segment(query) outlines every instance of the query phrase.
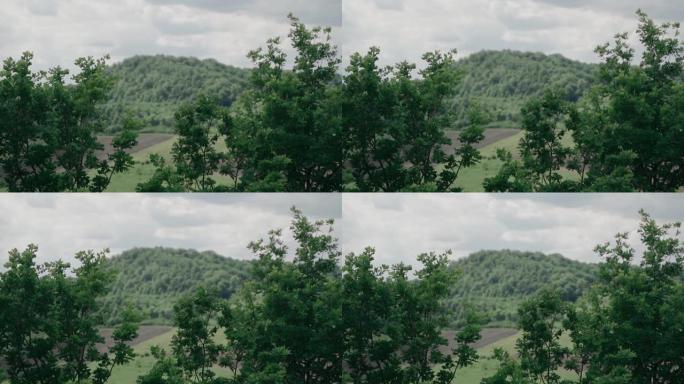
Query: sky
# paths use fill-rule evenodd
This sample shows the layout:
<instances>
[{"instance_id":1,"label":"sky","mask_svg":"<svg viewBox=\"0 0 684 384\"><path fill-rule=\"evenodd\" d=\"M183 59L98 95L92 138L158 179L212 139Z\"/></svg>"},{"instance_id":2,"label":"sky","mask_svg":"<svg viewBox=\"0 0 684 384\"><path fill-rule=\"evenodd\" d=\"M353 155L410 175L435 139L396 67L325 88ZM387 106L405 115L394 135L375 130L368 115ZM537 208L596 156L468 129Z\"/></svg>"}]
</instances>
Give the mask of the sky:
<instances>
[{"instance_id":1,"label":"sky","mask_svg":"<svg viewBox=\"0 0 684 384\"><path fill-rule=\"evenodd\" d=\"M39 262L59 260L72 261L76 251L110 249L112 256L132 247L160 246L214 251L222 255L238 259L249 259L253 257L247 249L248 242L265 237L270 229L284 229L286 243L292 247L294 243L288 229L292 216L289 208L296 206L307 216L316 219L332 218L336 220L334 228L343 253L359 252L371 245L376 249L376 262L385 264L404 263L415 265L417 255L424 252L452 250L454 260L480 250L509 249L561 254L572 259L588 262L600 261L593 251L595 245L612 240L617 232L630 232L633 245L639 250L637 231L639 219L638 210L643 208L661 222L684 221L684 194L550 194L497 195L493 194L223 194L218 195L72 194L1 194L0 199L0 265L5 265L9 249L22 249L32 243L39 245Z\"/></svg>"},{"instance_id":2,"label":"sky","mask_svg":"<svg viewBox=\"0 0 684 384\"><path fill-rule=\"evenodd\" d=\"M246 54L273 36L286 36L288 31L287 12L293 12L308 24L333 26L335 39L343 55L366 50L371 46L380 46L383 51L381 59L385 65L405 60L419 62L423 51L458 49L461 57L485 49L509 49L562 54L573 59L589 62L598 61L592 48L612 39L614 33L634 30L636 25L635 10L641 7L657 20L684 21L684 8L679 0L361 0L24 0L3 0L0 10L0 58L15 57L25 50L34 51L36 68L44 69L58 65L72 69L75 57L111 55L114 63L137 54L164 54L216 59L227 64L243 67L251 66Z\"/></svg>"}]
</instances>

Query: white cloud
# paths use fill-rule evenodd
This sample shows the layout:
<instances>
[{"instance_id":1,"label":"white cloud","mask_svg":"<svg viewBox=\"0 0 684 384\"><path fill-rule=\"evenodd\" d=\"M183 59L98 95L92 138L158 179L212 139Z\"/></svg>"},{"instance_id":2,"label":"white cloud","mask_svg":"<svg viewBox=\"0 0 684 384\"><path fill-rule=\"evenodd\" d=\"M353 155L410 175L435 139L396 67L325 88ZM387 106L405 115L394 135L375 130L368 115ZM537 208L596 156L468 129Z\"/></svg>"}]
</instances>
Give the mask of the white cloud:
<instances>
[{"instance_id":1,"label":"white cloud","mask_svg":"<svg viewBox=\"0 0 684 384\"><path fill-rule=\"evenodd\" d=\"M84 195L20 195L2 194L0 198L0 210L4 213L0 219L0 265L5 263L9 249L23 248L32 242L40 246L40 261L71 259L78 250L110 248L114 254L136 246L161 246L213 250L225 256L240 258L252 257L246 247L249 242L264 237L270 229L288 229L291 218L290 207L296 206L312 218L336 218L336 233L345 252L359 252L369 245L377 248L377 262L388 264L400 262L414 264L416 256L422 252L453 250L455 259L483 249L513 249L557 253L576 260L599 262L592 250L597 244L612 240L617 232L630 232L637 247L638 210L643 208L661 222L684 221L684 195L589 195L383 194L319 194L138 195L134 194ZM286 241L293 246L291 235L286 231Z\"/></svg>"},{"instance_id":2,"label":"white cloud","mask_svg":"<svg viewBox=\"0 0 684 384\"><path fill-rule=\"evenodd\" d=\"M167 54L216 59L227 64L249 66L248 51L262 45L269 37L287 35L288 22L284 15L291 10L308 23L343 25L335 31L344 54L366 50L375 44L383 49L382 59L387 65L402 60L419 61L423 51L458 48L462 56L484 49L514 49L560 53L577 60L596 61L593 47L611 39L614 33L633 30L636 24L633 13L639 5L658 19L684 19L684 9L678 0L656 0L643 5L643 1L533 0L255 0L5 0L0 8L0 57L17 56L23 51L30 50L36 54L36 66L43 69L57 65L72 67L73 60L80 56L101 56L110 52L115 62L136 54Z\"/></svg>"}]
</instances>

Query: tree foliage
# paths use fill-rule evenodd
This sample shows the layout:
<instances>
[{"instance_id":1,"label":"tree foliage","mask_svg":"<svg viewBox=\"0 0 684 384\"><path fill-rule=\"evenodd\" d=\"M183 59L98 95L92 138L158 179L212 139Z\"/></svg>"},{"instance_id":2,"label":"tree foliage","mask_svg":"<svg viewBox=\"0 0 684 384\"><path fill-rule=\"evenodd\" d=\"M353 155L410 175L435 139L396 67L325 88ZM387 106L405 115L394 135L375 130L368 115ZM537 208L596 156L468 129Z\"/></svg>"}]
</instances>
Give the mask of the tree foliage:
<instances>
[{"instance_id":1,"label":"tree foliage","mask_svg":"<svg viewBox=\"0 0 684 384\"><path fill-rule=\"evenodd\" d=\"M682 76L684 72L684 45L679 38L679 23L657 24L642 11L637 11L639 22L637 33L643 49L639 64L635 64L635 49L629 46L627 33L616 35L614 43L600 46L595 50L602 60L599 69L598 84L578 103L567 103L568 97L559 91L548 93L540 99L529 102L523 110L523 128L526 134L520 143L521 160L515 159L510 153L502 152L497 155L504 164L496 176L485 180L484 186L487 191L655 191L670 192L678 190L684 183L684 134L681 126L684 105ZM577 177L565 178L559 171L565 169ZM572 136L573 144L563 144L563 137Z\"/></svg>"},{"instance_id":2,"label":"tree foliage","mask_svg":"<svg viewBox=\"0 0 684 384\"><path fill-rule=\"evenodd\" d=\"M502 364L498 373L485 381L489 383L511 382L501 380L521 380L513 382L525 382L560 383L559 369L563 367L576 373L580 383L681 383L684 336L681 326L684 322L684 282L681 277L684 270L684 251L679 238L680 223L660 225L647 214L641 211L642 220L638 231L644 252L639 256L629 244L629 233L616 234L615 244L604 243L594 249L604 261L601 265L600 278L592 290L575 305L563 303L560 293L549 290L526 302L520 308L520 327L523 333L516 346L520 359L517 361L499 352L496 357ZM561 346L560 337L565 331L570 336L572 347Z\"/></svg>"},{"instance_id":3,"label":"tree foliage","mask_svg":"<svg viewBox=\"0 0 684 384\"><path fill-rule=\"evenodd\" d=\"M11 250L5 272L0 275L0 355L7 366L7 373L12 384L31 383L72 383L92 379L92 383L105 383L109 377L113 366L128 363L135 355L125 343L137 336L137 326L134 318L130 316L114 331L115 345L106 353L100 354L94 346L104 341L99 333L100 322L97 313L100 304L98 299L106 292L111 276L104 268L105 253L81 252L75 255L81 266L70 269L70 265L59 261L42 265L35 265L37 248L31 244L25 251ZM97 367L93 370L93 363L98 363Z\"/></svg>"},{"instance_id":4,"label":"tree foliage","mask_svg":"<svg viewBox=\"0 0 684 384\"><path fill-rule=\"evenodd\" d=\"M36 73L31 70L33 55L25 52L19 60L6 59L0 72L0 165L2 169L2 178L10 191L30 192L89 191L100 192L107 188L113 173L121 173L129 169L134 162L126 150L137 144L136 133L131 129L136 125L129 121L123 121L121 134L113 139L114 153L103 159L98 158L95 153L103 148L95 135L102 130L100 106L105 100L113 81L105 73L105 59L81 58L75 61L80 71L67 80L69 72L59 67Z\"/></svg>"}]
</instances>

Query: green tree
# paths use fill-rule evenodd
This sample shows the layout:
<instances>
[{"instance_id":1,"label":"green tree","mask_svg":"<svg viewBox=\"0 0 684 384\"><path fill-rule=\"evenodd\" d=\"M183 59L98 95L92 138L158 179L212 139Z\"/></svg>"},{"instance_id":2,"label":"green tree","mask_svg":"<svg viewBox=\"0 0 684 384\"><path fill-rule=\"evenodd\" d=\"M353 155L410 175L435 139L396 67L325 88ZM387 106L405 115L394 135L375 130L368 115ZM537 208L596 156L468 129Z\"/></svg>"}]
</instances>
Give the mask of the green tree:
<instances>
[{"instance_id":1,"label":"green tree","mask_svg":"<svg viewBox=\"0 0 684 384\"><path fill-rule=\"evenodd\" d=\"M223 165L226 159L226 154L217 151L216 146L221 134L225 132L228 119L227 111L219 105L217 100L201 95L196 100L181 107L175 114L176 123L175 128L178 138L172 149L173 167L166 165L166 160L157 155L151 155L150 161L156 168L154 175L150 180L137 186L139 192L177 191L180 189L189 191L204 192L215 191L218 187L216 181L212 176L222 170Z\"/></svg>"},{"instance_id":2,"label":"green tree","mask_svg":"<svg viewBox=\"0 0 684 384\"><path fill-rule=\"evenodd\" d=\"M155 359L155 363L149 372L137 378L136 383L139 384L185 384L187 383L184 378L182 369L178 366L177 361L164 350L157 346L152 346L150 350L150 355Z\"/></svg>"},{"instance_id":3,"label":"green tree","mask_svg":"<svg viewBox=\"0 0 684 384\"><path fill-rule=\"evenodd\" d=\"M610 123L604 127L603 156L620 156L623 152L633 153L634 157L629 165L634 178L634 188L644 191L676 191L684 182L684 166L682 125L684 109L684 84L681 80L684 69L684 46L678 37L679 23L669 23L657 24L640 9L637 13L639 20L637 34L643 49L640 62L634 66L635 50L628 45L629 36L625 33L616 35L614 43L600 46L595 50L603 61L600 67L600 84L598 88L607 103L607 111Z\"/></svg>"},{"instance_id":4,"label":"green tree","mask_svg":"<svg viewBox=\"0 0 684 384\"><path fill-rule=\"evenodd\" d=\"M182 298L174 307L174 324L177 328L176 334L172 337L171 345L176 362L183 372L185 378L192 383L204 384L212 382L215 374L211 369L213 365L218 363L221 346L214 341L218 328L216 321L221 310L219 300L216 294L200 287L192 296Z\"/></svg>"},{"instance_id":5,"label":"green tree","mask_svg":"<svg viewBox=\"0 0 684 384\"><path fill-rule=\"evenodd\" d=\"M520 161L514 160L510 153L500 152L497 157L505 163L498 175L493 178L485 179L485 190L490 192L552 191L575 190L574 183L563 180L560 170L567 165L572 149L562 143L567 131L565 122L569 113L570 106L565 97L559 92L548 91L541 99L533 99L522 108L522 127L525 133L519 144Z\"/></svg>"},{"instance_id":6,"label":"green tree","mask_svg":"<svg viewBox=\"0 0 684 384\"><path fill-rule=\"evenodd\" d=\"M113 80L105 74L106 59L81 58L75 61L80 73L71 77L71 83L67 82L68 71L58 67L46 72L31 72L33 55L25 52L19 60L6 59L0 74L0 165L3 171L3 178L10 191L32 192L37 191L85 191L101 192L108 186L112 174L124 172L132 166L132 159L124 152L136 144L136 134L126 126L121 134L114 139L114 153L100 161L95 153L104 148L97 140L96 133L102 130L100 118L100 105L105 101ZM97 174L93 177L91 171Z\"/></svg>"},{"instance_id":7,"label":"green tree","mask_svg":"<svg viewBox=\"0 0 684 384\"><path fill-rule=\"evenodd\" d=\"M522 304L519 309L519 324L522 334L516 343L516 347L521 361L521 369L535 383L547 384L560 383L558 369L563 366L563 362L569 350L560 344L560 338L563 333L562 321L565 319L566 305L562 300L559 292L552 290L543 290L538 295Z\"/></svg>"},{"instance_id":8,"label":"green tree","mask_svg":"<svg viewBox=\"0 0 684 384\"><path fill-rule=\"evenodd\" d=\"M571 335L575 344L581 346L590 357L586 380L623 380L615 382L646 383L679 383L682 378L684 334L681 329L684 319L684 285L681 278L684 267L683 249L678 238L680 223L658 225L647 213L641 212L642 218L639 232L644 251L638 259L635 249L628 245L628 233L617 234L614 245L607 243L597 247L596 251L604 260L597 289L596 298L577 310L575 323L580 323L579 332ZM593 335L595 340L591 342L585 341ZM582 323L591 325L581 327Z\"/></svg>"},{"instance_id":9,"label":"green tree","mask_svg":"<svg viewBox=\"0 0 684 384\"><path fill-rule=\"evenodd\" d=\"M333 86L340 61L336 48L331 42L330 29L317 27L309 29L295 17L290 15L291 28L289 37L296 54L292 68L285 69L287 57L280 45L280 39L276 38L268 40L266 49L258 49L249 53L249 57L256 65L251 80L255 101L261 106L256 118L264 134L257 136L255 144L256 151L252 169L257 170L266 167L266 174L254 174L260 180L271 174L272 167L264 165L279 159L277 163L284 167L287 183L285 188L289 191L340 191L341 187L343 161L339 118L332 95L335 91Z\"/></svg>"},{"instance_id":10,"label":"green tree","mask_svg":"<svg viewBox=\"0 0 684 384\"><path fill-rule=\"evenodd\" d=\"M121 346L134 337L138 326L132 322L126 322L116 331L117 343L106 353L100 354L94 346L104 341L99 332L99 320L97 314L99 307L99 299L104 293L112 276L104 269L105 253L81 252L75 256L81 265L70 270L70 266L60 261L39 266L35 264L37 248L32 245L22 252L12 250L5 270L0 277L0 355L7 365L10 383L61 383L86 382L92 378L97 383L105 383L113 365L125 364L132 358L131 351ZM92 371L93 363L98 363L99 367Z\"/></svg>"}]
</instances>

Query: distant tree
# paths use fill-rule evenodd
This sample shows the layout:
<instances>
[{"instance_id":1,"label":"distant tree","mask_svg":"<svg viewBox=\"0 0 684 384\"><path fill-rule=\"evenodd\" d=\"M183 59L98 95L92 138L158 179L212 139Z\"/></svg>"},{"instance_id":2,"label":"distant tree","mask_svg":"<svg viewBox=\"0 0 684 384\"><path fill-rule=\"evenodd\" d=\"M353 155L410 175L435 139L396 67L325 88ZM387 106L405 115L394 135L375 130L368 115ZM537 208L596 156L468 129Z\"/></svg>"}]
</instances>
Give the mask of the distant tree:
<instances>
[{"instance_id":1,"label":"distant tree","mask_svg":"<svg viewBox=\"0 0 684 384\"><path fill-rule=\"evenodd\" d=\"M98 366L94 371L92 380L93 384L103 384L107 383L112 374L113 369L117 366L125 365L131 362L137 355L130 344L138 335L140 316L130 308L123 312L121 323L112 331L112 338L114 343L109 349L109 353L102 354L98 362Z\"/></svg>"},{"instance_id":2,"label":"distant tree","mask_svg":"<svg viewBox=\"0 0 684 384\"><path fill-rule=\"evenodd\" d=\"M558 369L562 367L564 360L569 350L561 345L560 338L563 333L562 322L565 317L566 305L562 300L559 292L552 290L543 290L538 295L522 304L519 309L519 324L522 334L516 343L516 347L521 361L521 368L534 383L548 384L559 383L560 379Z\"/></svg>"},{"instance_id":3,"label":"distant tree","mask_svg":"<svg viewBox=\"0 0 684 384\"><path fill-rule=\"evenodd\" d=\"M149 372L137 378L136 383L139 384L186 384L187 382L184 378L182 369L177 364L176 360L165 351L158 346L152 346L150 350L150 355L155 359L155 363Z\"/></svg>"},{"instance_id":4,"label":"distant tree","mask_svg":"<svg viewBox=\"0 0 684 384\"><path fill-rule=\"evenodd\" d=\"M97 140L96 133L102 130L100 118L100 105L105 101L112 82L105 72L106 59L81 58L75 61L81 72L71 77L73 84L67 81L68 71L58 67L46 72L31 72L33 54L25 53L20 60L6 59L0 74L0 162L4 180L10 191L34 192L85 191L101 192L108 186L112 174L124 172L132 166L132 159L125 151L136 145L136 133L126 126L121 134L114 139L115 152L103 160L98 160L96 153L104 148Z\"/></svg>"}]
</instances>

